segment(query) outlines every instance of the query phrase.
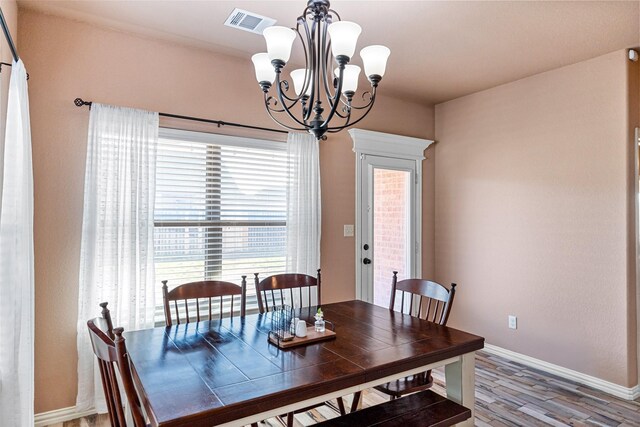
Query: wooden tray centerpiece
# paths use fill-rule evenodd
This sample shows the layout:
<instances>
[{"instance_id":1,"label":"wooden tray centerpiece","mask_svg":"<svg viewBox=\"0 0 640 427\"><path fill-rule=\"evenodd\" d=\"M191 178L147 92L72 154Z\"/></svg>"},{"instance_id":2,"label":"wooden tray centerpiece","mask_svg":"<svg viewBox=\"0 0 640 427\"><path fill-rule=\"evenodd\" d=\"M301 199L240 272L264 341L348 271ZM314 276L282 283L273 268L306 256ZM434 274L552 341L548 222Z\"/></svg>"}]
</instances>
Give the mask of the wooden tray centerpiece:
<instances>
[{"instance_id":1,"label":"wooden tray centerpiece","mask_svg":"<svg viewBox=\"0 0 640 427\"><path fill-rule=\"evenodd\" d=\"M315 326L307 326L306 331L306 337L300 337L295 335L295 325L292 324L294 310L288 306L284 305L271 312L271 329L268 334L268 341L282 349L294 347L331 339L336 337L335 331L326 328L321 332L316 331ZM329 325L333 326L333 323L324 321Z\"/></svg>"},{"instance_id":2,"label":"wooden tray centerpiece","mask_svg":"<svg viewBox=\"0 0 640 427\"><path fill-rule=\"evenodd\" d=\"M324 332L317 332L314 326L307 326L307 337L298 337L288 332L284 334L285 338L281 339L272 331L269 332L269 342L283 349L299 346L321 341L332 339L336 338L336 333L326 328Z\"/></svg>"}]
</instances>

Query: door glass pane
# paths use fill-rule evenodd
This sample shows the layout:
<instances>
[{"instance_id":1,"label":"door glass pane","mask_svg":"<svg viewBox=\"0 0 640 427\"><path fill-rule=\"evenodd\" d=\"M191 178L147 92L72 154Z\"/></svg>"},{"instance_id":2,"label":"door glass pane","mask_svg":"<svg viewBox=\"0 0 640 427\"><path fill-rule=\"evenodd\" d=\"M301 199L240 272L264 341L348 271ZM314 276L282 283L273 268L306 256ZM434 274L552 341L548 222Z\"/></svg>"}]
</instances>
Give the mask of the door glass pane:
<instances>
[{"instance_id":1,"label":"door glass pane","mask_svg":"<svg viewBox=\"0 0 640 427\"><path fill-rule=\"evenodd\" d=\"M377 305L388 307L390 299L390 294L393 271L398 271L398 279L406 278L409 270L410 248L409 240L410 184L411 172L378 168L374 168L373 179L373 202L374 212L373 216L374 252L373 265L374 269L373 288L373 302Z\"/></svg>"}]
</instances>

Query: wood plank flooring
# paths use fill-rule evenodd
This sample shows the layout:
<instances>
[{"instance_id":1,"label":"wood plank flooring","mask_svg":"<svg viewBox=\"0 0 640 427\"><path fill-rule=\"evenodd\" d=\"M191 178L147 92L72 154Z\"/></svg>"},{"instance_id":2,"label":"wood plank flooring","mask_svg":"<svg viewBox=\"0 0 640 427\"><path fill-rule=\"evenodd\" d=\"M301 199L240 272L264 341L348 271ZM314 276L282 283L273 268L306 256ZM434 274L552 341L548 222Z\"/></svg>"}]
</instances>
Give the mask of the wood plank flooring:
<instances>
[{"instance_id":1,"label":"wood plank flooring","mask_svg":"<svg viewBox=\"0 0 640 427\"><path fill-rule=\"evenodd\" d=\"M599 426L640 427L640 399L633 401L626 401L575 383L550 375L484 352L478 352L476 359L476 426L514 427L557 426ZM295 427L311 425L318 421L339 416L335 402L331 407L323 406L296 416ZM88 417L60 424L55 424L48 427L109 427L109 421L106 415ZM367 390L363 396L363 405L368 406L387 401L387 396L373 390ZM444 370L438 370L433 373L435 384L433 390L444 395ZM261 423L261 427L283 427L282 423L274 418ZM345 399L350 403L350 396Z\"/></svg>"}]
</instances>

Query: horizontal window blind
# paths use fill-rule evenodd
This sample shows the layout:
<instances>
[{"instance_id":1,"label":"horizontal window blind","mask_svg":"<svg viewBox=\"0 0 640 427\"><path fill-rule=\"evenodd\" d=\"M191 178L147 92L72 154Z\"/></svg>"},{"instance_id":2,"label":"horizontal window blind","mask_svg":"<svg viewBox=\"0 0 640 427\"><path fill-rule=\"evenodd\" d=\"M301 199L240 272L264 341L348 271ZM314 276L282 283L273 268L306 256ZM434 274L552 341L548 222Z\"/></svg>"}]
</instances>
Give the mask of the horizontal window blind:
<instances>
[{"instance_id":1,"label":"horizontal window blind","mask_svg":"<svg viewBox=\"0 0 640 427\"><path fill-rule=\"evenodd\" d=\"M186 282L206 280L224 280L239 284L243 275L247 275L248 309L257 308L253 273L260 273L261 277L284 272L286 251L286 190L287 158L283 143L243 144L230 137L188 132L174 132L172 137L160 137L158 148L155 211L155 264L157 281L168 280L169 290ZM161 289L159 286L156 321L164 321ZM239 313L239 300L234 311ZM225 140L234 142L226 145Z\"/></svg>"}]
</instances>

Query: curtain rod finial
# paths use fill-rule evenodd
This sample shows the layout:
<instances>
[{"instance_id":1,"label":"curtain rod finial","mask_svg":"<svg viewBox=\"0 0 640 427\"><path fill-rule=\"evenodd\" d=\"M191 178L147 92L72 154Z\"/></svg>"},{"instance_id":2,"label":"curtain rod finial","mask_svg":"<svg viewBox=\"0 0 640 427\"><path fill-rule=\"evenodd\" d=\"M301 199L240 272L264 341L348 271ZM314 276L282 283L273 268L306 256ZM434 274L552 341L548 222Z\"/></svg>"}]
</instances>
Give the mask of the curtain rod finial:
<instances>
[{"instance_id":1,"label":"curtain rod finial","mask_svg":"<svg viewBox=\"0 0 640 427\"><path fill-rule=\"evenodd\" d=\"M92 102L89 102L85 101L81 98L76 98L74 101L74 103L77 107L81 107L87 105L87 106L91 106Z\"/></svg>"}]
</instances>

